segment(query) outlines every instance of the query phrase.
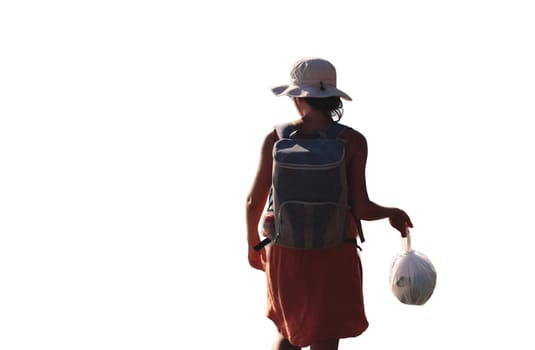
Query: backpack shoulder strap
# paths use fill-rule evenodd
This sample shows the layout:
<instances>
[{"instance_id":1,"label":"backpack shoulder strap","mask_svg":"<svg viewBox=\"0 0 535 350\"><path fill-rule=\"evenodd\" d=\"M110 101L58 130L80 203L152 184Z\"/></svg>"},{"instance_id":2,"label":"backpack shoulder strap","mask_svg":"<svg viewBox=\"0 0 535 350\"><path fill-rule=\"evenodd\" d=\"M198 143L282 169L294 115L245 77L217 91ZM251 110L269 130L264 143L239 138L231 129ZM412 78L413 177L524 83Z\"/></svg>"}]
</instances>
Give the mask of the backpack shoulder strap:
<instances>
[{"instance_id":1,"label":"backpack shoulder strap","mask_svg":"<svg viewBox=\"0 0 535 350\"><path fill-rule=\"evenodd\" d=\"M349 127L342 124L336 122L332 122L327 128L324 132L325 132L325 137L332 139L335 139L339 137L344 130Z\"/></svg>"},{"instance_id":2,"label":"backpack shoulder strap","mask_svg":"<svg viewBox=\"0 0 535 350\"><path fill-rule=\"evenodd\" d=\"M340 137L341 133L350 127L347 126L333 121L325 131L326 137L335 139ZM357 228L358 237L359 237L361 243L365 243L365 239L361 221L360 219L357 219L355 223ZM357 244L356 244L359 249L362 250L362 248Z\"/></svg>"},{"instance_id":3,"label":"backpack shoulder strap","mask_svg":"<svg viewBox=\"0 0 535 350\"><path fill-rule=\"evenodd\" d=\"M348 128L348 127L342 124L336 122L332 122L326 129L320 132L321 136L326 138L335 139L339 137L344 130ZM297 130L293 123L283 123L281 124L275 125L275 130L279 139L286 138L290 138L292 133Z\"/></svg>"},{"instance_id":4,"label":"backpack shoulder strap","mask_svg":"<svg viewBox=\"0 0 535 350\"><path fill-rule=\"evenodd\" d=\"M275 126L275 130L279 139L288 138L289 138L291 133L296 130L295 126L291 123L282 123L284 124L279 124Z\"/></svg>"}]
</instances>

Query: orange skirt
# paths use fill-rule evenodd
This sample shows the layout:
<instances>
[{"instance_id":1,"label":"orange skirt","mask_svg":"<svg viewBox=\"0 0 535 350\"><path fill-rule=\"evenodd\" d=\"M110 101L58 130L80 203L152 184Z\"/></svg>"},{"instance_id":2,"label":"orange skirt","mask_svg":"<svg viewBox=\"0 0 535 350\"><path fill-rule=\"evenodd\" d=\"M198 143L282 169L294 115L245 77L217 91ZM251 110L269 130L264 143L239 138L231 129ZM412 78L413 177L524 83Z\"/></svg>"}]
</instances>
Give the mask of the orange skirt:
<instances>
[{"instance_id":1,"label":"orange skirt","mask_svg":"<svg viewBox=\"0 0 535 350\"><path fill-rule=\"evenodd\" d=\"M305 347L317 341L336 338L356 337L367 329L368 323L364 308L362 286L362 267L357 249L353 243L344 243L336 247L316 250L300 250L273 245L268 250L268 260L266 267L268 294L268 308L267 315L275 324L280 334L296 346Z\"/></svg>"}]
</instances>

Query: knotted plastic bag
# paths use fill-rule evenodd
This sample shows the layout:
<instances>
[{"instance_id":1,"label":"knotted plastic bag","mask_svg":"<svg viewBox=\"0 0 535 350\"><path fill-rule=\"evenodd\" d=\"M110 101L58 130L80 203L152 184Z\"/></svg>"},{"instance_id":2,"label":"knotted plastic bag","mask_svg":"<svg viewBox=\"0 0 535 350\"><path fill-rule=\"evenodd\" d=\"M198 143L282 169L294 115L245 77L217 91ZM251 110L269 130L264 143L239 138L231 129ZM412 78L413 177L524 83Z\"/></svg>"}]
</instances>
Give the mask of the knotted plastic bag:
<instances>
[{"instance_id":1,"label":"knotted plastic bag","mask_svg":"<svg viewBox=\"0 0 535 350\"><path fill-rule=\"evenodd\" d=\"M432 263L427 256L411 248L410 235L407 231L407 237L402 238L402 249L398 254L393 257L390 272L390 283L392 292L400 302L410 305L424 305L430 298L435 290L437 276L436 271Z\"/></svg>"}]
</instances>

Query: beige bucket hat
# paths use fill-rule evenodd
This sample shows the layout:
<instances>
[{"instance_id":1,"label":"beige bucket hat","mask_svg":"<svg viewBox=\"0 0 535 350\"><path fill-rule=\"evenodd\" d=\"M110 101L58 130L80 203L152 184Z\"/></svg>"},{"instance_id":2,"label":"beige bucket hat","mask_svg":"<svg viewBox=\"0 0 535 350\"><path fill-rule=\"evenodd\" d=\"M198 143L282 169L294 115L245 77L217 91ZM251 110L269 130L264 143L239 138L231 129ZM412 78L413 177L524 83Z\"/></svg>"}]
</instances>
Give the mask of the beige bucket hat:
<instances>
[{"instance_id":1,"label":"beige bucket hat","mask_svg":"<svg viewBox=\"0 0 535 350\"><path fill-rule=\"evenodd\" d=\"M351 97L336 87L337 76L335 67L327 60L315 57L306 57L296 62L293 66L290 75L291 79L290 84L277 86L271 88L273 93L277 96L304 97L314 97L319 98L326 97L337 96L349 101L352 101Z\"/></svg>"}]
</instances>

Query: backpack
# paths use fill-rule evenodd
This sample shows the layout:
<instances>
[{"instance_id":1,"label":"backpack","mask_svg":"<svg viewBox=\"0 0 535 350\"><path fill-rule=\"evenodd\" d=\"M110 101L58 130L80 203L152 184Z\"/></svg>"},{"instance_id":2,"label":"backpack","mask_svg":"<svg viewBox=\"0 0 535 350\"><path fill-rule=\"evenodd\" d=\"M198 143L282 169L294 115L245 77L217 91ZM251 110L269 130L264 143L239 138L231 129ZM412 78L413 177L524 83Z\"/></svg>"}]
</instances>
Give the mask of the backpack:
<instances>
[{"instance_id":1,"label":"backpack","mask_svg":"<svg viewBox=\"0 0 535 350\"><path fill-rule=\"evenodd\" d=\"M347 127L338 123L331 123L327 129L311 135L299 130L290 123L275 126L279 140L274 144L273 155L273 174L268 211L272 211L275 231L259 244L260 248L271 240L276 244L287 247L305 249L317 249L335 246L349 240L356 244L356 240L347 238L349 215L347 173L345 165L345 143L338 137ZM363 242L361 226L358 221L359 234Z\"/></svg>"}]
</instances>

